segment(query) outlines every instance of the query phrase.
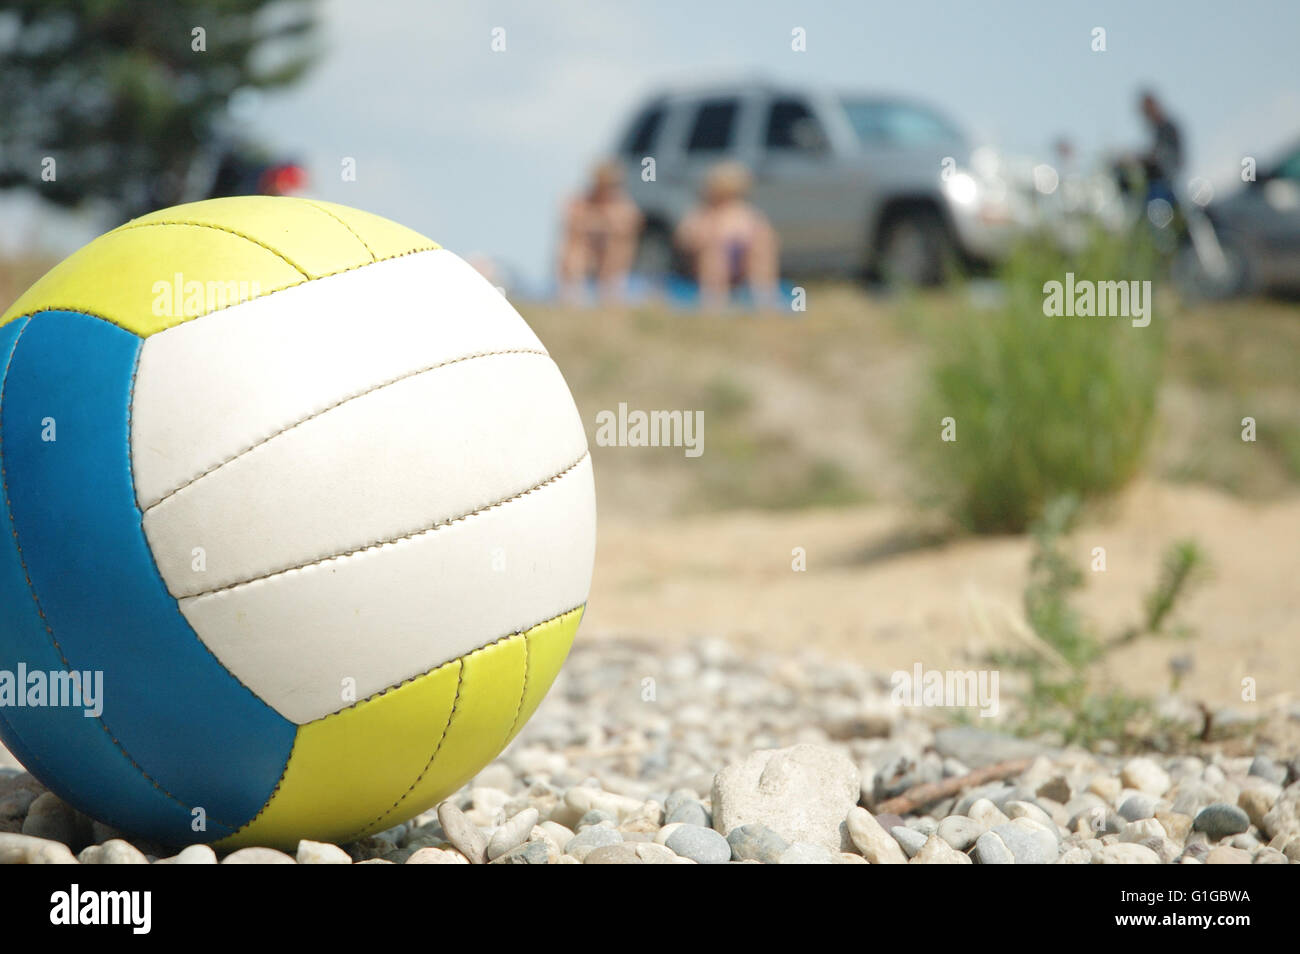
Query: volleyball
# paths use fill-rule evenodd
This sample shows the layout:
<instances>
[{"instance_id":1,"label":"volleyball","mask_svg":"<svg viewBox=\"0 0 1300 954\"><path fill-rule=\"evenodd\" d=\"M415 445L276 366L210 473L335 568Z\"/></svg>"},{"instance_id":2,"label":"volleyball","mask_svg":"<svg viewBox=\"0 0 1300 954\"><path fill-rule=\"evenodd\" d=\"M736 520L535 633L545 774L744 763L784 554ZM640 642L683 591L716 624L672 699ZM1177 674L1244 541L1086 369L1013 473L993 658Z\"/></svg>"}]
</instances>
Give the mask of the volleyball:
<instances>
[{"instance_id":1,"label":"volleyball","mask_svg":"<svg viewBox=\"0 0 1300 954\"><path fill-rule=\"evenodd\" d=\"M238 197L182 205L137 218L100 237L53 268L0 316L0 460L6 528L0 548L0 739L41 782L75 808L115 828L170 844L294 846L300 838L344 843L391 827L431 807L472 778L513 739L544 697L566 657L588 598L595 546L595 488L583 426L564 378L540 341L502 294L455 254L387 219L339 205L286 197Z\"/></svg>"}]
</instances>

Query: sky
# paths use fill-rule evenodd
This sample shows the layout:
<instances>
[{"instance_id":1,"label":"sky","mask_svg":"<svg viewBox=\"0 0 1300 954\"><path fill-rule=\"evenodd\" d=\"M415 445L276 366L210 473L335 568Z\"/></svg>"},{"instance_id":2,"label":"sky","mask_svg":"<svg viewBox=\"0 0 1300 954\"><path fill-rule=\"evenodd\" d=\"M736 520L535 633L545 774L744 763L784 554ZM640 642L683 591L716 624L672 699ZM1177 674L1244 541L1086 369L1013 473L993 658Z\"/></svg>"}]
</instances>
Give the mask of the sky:
<instances>
[{"instance_id":1,"label":"sky","mask_svg":"<svg viewBox=\"0 0 1300 954\"><path fill-rule=\"evenodd\" d=\"M536 282L551 271L560 203L613 141L640 99L663 85L760 76L839 89L911 94L940 106L977 138L1014 154L1046 158L1055 138L1068 135L1084 159L1145 143L1134 100L1139 87L1154 87L1182 125L1189 148L1188 174L1227 184L1238 175L1243 155L1263 159L1300 135L1300 3L1272 0L1245 5L1235 2L904 2L787 0L611 2L560 0L445 2L438 0L326 0L321 7L321 61L300 85L251 105L246 128L268 145L308 166L313 196L367 209L405 223L460 254L487 253ZM791 30L806 30L807 51L791 50ZM342 157L356 159L356 181L343 181ZM1096 27L1106 30L1106 51L1091 50ZM505 52L492 51L493 30L504 29Z\"/></svg>"}]
</instances>

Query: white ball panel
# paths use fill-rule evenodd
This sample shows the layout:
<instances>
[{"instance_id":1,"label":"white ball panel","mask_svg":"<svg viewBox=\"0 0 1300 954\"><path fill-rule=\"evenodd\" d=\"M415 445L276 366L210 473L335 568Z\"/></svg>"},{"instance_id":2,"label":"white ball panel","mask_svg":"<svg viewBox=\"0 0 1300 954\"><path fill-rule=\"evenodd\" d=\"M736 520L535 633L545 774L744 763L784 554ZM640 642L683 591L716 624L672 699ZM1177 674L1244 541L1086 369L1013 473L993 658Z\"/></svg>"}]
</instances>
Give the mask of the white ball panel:
<instances>
[{"instance_id":1,"label":"white ball panel","mask_svg":"<svg viewBox=\"0 0 1300 954\"><path fill-rule=\"evenodd\" d=\"M586 452L586 440L577 410L558 368L547 354L517 353L461 360L405 379L358 397L288 430L182 489L145 513L144 528L160 571L173 596L192 596L428 529L521 493L573 465ZM194 571L195 548L203 549L202 572Z\"/></svg>"},{"instance_id":2,"label":"white ball panel","mask_svg":"<svg viewBox=\"0 0 1300 954\"><path fill-rule=\"evenodd\" d=\"M271 435L346 398L416 370L474 353L518 349L545 350L508 301L467 263L440 248L386 260L243 302L149 337L142 348L132 406L132 463L138 500L142 509Z\"/></svg>"},{"instance_id":3,"label":"white ball panel","mask_svg":"<svg viewBox=\"0 0 1300 954\"><path fill-rule=\"evenodd\" d=\"M512 633L521 631L584 603L589 592L595 545L595 503L590 457L586 456L567 473L521 497L424 534L211 594L180 600L180 608L205 643L229 670L283 716L301 725L347 706L341 695L342 679L352 679L359 700Z\"/></svg>"}]
</instances>

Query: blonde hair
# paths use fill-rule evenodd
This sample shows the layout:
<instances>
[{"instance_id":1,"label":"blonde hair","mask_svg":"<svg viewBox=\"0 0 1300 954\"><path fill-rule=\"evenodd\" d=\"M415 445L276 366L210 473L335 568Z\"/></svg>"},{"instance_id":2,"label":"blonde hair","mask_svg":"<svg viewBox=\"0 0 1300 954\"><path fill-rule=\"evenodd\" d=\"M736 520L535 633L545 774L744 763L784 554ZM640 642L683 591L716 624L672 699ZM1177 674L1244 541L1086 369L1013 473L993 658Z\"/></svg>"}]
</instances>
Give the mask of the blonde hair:
<instances>
[{"instance_id":1,"label":"blonde hair","mask_svg":"<svg viewBox=\"0 0 1300 954\"><path fill-rule=\"evenodd\" d=\"M705 198L714 201L744 198L752 188L753 178L747 167L738 161L726 161L717 164L710 169L705 178L702 192Z\"/></svg>"}]
</instances>

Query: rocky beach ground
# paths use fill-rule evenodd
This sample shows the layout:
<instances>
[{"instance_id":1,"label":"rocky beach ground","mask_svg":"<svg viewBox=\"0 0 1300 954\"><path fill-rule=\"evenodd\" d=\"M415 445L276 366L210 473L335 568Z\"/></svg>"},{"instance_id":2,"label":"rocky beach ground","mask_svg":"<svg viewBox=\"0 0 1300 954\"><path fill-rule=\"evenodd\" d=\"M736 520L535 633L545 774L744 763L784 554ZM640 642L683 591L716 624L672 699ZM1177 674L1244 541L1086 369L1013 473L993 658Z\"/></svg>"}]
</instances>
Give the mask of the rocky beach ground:
<instances>
[{"instance_id":1,"label":"rocky beach ground","mask_svg":"<svg viewBox=\"0 0 1300 954\"><path fill-rule=\"evenodd\" d=\"M303 841L294 855L269 848L246 848L220 858L204 845L178 851L125 836L72 810L9 759L0 770L0 863L276 863L533 864L620 863L1259 864L1300 862L1300 706L1280 711L1233 741L1179 754L1096 752L992 732L979 725L954 725L951 710L904 708L892 703L888 675L807 655L754 655L717 640L668 649L648 642L596 638L579 644L541 709L507 752L436 809L373 837L342 846Z\"/></svg>"}]
</instances>

